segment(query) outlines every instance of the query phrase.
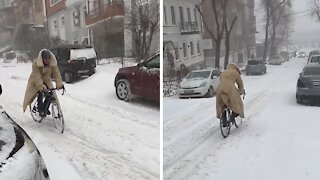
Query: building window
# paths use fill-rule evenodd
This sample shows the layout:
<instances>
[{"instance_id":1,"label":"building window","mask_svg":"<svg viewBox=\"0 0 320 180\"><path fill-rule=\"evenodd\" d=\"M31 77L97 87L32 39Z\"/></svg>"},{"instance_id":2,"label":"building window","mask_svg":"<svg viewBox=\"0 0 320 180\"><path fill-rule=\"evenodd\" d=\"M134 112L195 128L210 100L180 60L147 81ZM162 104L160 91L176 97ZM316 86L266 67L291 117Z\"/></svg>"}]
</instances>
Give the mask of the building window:
<instances>
[{"instance_id":1,"label":"building window","mask_svg":"<svg viewBox=\"0 0 320 180\"><path fill-rule=\"evenodd\" d=\"M194 20L197 24L198 21L197 16L197 9L195 7L194 12Z\"/></svg>"},{"instance_id":2,"label":"building window","mask_svg":"<svg viewBox=\"0 0 320 180\"><path fill-rule=\"evenodd\" d=\"M65 24L65 19L63 15L61 18L61 27L64 28Z\"/></svg>"},{"instance_id":3,"label":"building window","mask_svg":"<svg viewBox=\"0 0 320 180\"><path fill-rule=\"evenodd\" d=\"M183 49L184 57L187 57L187 52L186 43L183 43Z\"/></svg>"},{"instance_id":4,"label":"building window","mask_svg":"<svg viewBox=\"0 0 320 180\"><path fill-rule=\"evenodd\" d=\"M81 25L80 20L80 13L79 9L75 9L73 12L73 26L75 29L80 28Z\"/></svg>"},{"instance_id":5,"label":"building window","mask_svg":"<svg viewBox=\"0 0 320 180\"><path fill-rule=\"evenodd\" d=\"M171 6L171 12L172 20L172 24L176 24L175 10L174 6Z\"/></svg>"},{"instance_id":6,"label":"building window","mask_svg":"<svg viewBox=\"0 0 320 180\"><path fill-rule=\"evenodd\" d=\"M164 10L163 14L164 12L164 16L165 24L167 24L167 18L166 7L165 5L163 10Z\"/></svg>"},{"instance_id":7,"label":"building window","mask_svg":"<svg viewBox=\"0 0 320 180\"><path fill-rule=\"evenodd\" d=\"M194 47L193 42L190 42L191 55L194 55Z\"/></svg>"},{"instance_id":8,"label":"building window","mask_svg":"<svg viewBox=\"0 0 320 180\"><path fill-rule=\"evenodd\" d=\"M200 45L198 41L197 44L197 51L200 55Z\"/></svg>"},{"instance_id":9,"label":"building window","mask_svg":"<svg viewBox=\"0 0 320 180\"><path fill-rule=\"evenodd\" d=\"M179 7L180 21L180 23L183 27L184 23L184 16L182 7Z\"/></svg>"},{"instance_id":10,"label":"building window","mask_svg":"<svg viewBox=\"0 0 320 180\"><path fill-rule=\"evenodd\" d=\"M53 31L57 31L58 26L58 22L59 21L55 20L53 22Z\"/></svg>"},{"instance_id":11,"label":"building window","mask_svg":"<svg viewBox=\"0 0 320 180\"><path fill-rule=\"evenodd\" d=\"M187 8L187 9L188 22L191 22L191 15L190 8Z\"/></svg>"},{"instance_id":12,"label":"building window","mask_svg":"<svg viewBox=\"0 0 320 180\"><path fill-rule=\"evenodd\" d=\"M50 0L51 6L52 6L56 4L62 0Z\"/></svg>"},{"instance_id":13,"label":"building window","mask_svg":"<svg viewBox=\"0 0 320 180\"><path fill-rule=\"evenodd\" d=\"M175 48L175 53L176 59L179 59L179 48Z\"/></svg>"}]
</instances>

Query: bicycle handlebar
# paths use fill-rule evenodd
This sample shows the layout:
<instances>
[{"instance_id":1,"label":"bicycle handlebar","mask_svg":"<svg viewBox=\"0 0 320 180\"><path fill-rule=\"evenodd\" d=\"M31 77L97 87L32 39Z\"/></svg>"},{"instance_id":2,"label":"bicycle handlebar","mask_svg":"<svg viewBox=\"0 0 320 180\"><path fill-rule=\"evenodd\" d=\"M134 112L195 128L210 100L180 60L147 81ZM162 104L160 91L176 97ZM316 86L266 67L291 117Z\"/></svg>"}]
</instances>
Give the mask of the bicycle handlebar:
<instances>
[{"instance_id":1,"label":"bicycle handlebar","mask_svg":"<svg viewBox=\"0 0 320 180\"><path fill-rule=\"evenodd\" d=\"M61 90L57 88L50 88L42 91L47 92L51 92L57 90ZM63 96L66 91L64 85L61 89L63 90L62 94Z\"/></svg>"}]
</instances>

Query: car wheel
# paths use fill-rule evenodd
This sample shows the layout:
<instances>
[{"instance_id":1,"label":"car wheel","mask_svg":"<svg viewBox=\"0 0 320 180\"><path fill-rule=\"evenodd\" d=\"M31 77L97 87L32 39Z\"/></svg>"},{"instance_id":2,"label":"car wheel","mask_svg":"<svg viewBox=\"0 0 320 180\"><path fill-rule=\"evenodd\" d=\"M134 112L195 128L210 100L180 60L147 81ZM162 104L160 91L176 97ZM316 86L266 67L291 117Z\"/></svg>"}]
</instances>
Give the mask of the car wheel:
<instances>
[{"instance_id":1,"label":"car wheel","mask_svg":"<svg viewBox=\"0 0 320 180\"><path fill-rule=\"evenodd\" d=\"M73 79L73 77L72 73L68 72L65 72L63 76L66 83L71 83Z\"/></svg>"},{"instance_id":2,"label":"car wheel","mask_svg":"<svg viewBox=\"0 0 320 180\"><path fill-rule=\"evenodd\" d=\"M209 87L208 91L205 96L208 97L213 97L214 93L213 87L211 85L210 88Z\"/></svg>"},{"instance_id":3,"label":"car wheel","mask_svg":"<svg viewBox=\"0 0 320 180\"><path fill-rule=\"evenodd\" d=\"M89 76L93 75L95 73L95 69L91 69L89 72Z\"/></svg>"},{"instance_id":4,"label":"car wheel","mask_svg":"<svg viewBox=\"0 0 320 180\"><path fill-rule=\"evenodd\" d=\"M302 104L303 101L301 96L300 95L296 95L296 101L298 104Z\"/></svg>"},{"instance_id":5,"label":"car wheel","mask_svg":"<svg viewBox=\"0 0 320 180\"><path fill-rule=\"evenodd\" d=\"M125 79L121 79L117 81L116 86L116 94L119 99L124 101L128 101L131 95L130 84L128 80Z\"/></svg>"}]
</instances>

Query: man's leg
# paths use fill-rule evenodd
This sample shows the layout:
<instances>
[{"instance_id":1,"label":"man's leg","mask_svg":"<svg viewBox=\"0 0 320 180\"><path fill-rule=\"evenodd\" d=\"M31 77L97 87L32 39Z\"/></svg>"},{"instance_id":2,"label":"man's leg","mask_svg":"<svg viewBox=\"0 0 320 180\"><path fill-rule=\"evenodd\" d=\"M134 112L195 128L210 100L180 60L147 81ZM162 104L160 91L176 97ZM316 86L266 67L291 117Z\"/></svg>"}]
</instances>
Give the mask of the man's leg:
<instances>
[{"instance_id":1,"label":"man's leg","mask_svg":"<svg viewBox=\"0 0 320 180\"><path fill-rule=\"evenodd\" d=\"M231 118L231 122L235 122L235 117L239 116L239 114L232 112Z\"/></svg>"},{"instance_id":2,"label":"man's leg","mask_svg":"<svg viewBox=\"0 0 320 180\"><path fill-rule=\"evenodd\" d=\"M227 122L226 111L225 110L226 106L223 106L222 115L221 115L223 126L224 127L226 127L228 125Z\"/></svg>"},{"instance_id":3,"label":"man's leg","mask_svg":"<svg viewBox=\"0 0 320 180\"><path fill-rule=\"evenodd\" d=\"M39 91L38 94L37 100L38 104L38 108L39 114L42 118L43 117L45 116L44 109L43 96L43 92Z\"/></svg>"},{"instance_id":4,"label":"man's leg","mask_svg":"<svg viewBox=\"0 0 320 180\"><path fill-rule=\"evenodd\" d=\"M51 114L49 110L49 108L51 101L52 93L51 91L49 96L49 94L46 96L45 97L44 106L45 112L48 116L49 115Z\"/></svg>"}]
</instances>

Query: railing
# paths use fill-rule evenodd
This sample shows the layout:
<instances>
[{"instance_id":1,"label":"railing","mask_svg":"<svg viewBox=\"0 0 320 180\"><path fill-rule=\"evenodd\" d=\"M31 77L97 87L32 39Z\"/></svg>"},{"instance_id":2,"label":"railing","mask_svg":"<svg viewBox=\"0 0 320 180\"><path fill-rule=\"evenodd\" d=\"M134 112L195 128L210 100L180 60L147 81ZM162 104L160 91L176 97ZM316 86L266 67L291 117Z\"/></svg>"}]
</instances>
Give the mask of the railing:
<instances>
[{"instance_id":1,"label":"railing","mask_svg":"<svg viewBox=\"0 0 320 180\"><path fill-rule=\"evenodd\" d=\"M190 34L199 33L199 29L198 24L197 22L183 22L185 23L181 23L180 28L181 34Z\"/></svg>"},{"instance_id":2,"label":"railing","mask_svg":"<svg viewBox=\"0 0 320 180\"><path fill-rule=\"evenodd\" d=\"M94 23L108 18L114 16L120 15L124 15L124 2L121 0L113 0L112 2L108 2L103 4L100 4L95 8L87 12L86 13L86 24L89 25ZM89 8L90 10L90 7Z\"/></svg>"}]
</instances>

